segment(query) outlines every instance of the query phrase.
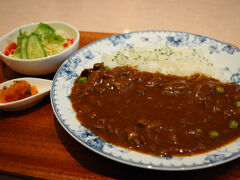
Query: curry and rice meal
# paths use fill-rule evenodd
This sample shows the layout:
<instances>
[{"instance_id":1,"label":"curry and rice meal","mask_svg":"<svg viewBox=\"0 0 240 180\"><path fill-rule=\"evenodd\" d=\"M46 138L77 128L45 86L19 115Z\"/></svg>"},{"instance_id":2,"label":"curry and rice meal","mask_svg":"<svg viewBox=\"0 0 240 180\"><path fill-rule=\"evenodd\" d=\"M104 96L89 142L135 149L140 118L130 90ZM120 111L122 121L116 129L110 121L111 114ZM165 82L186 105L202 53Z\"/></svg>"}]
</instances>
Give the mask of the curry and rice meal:
<instances>
[{"instance_id":1,"label":"curry and rice meal","mask_svg":"<svg viewBox=\"0 0 240 180\"><path fill-rule=\"evenodd\" d=\"M152 48L146 49L142 48L138 48L127 50L121 50L111 55L107 55L103 56L103 63L97 63L91 68L83 70L81 74L76 80L72 89L71 96L71 102L77 117L81 124L106 141L119 146L140 152L158 156L186 156L193 155L210 151L227 144L237 139L240 135L239 127L240 113L240 85L232 83L224 82L221 78L221 73L217 71L207 59L200 56L195 50L183 52L167 47L169 48Z\"/></svg>"}]
</instances>

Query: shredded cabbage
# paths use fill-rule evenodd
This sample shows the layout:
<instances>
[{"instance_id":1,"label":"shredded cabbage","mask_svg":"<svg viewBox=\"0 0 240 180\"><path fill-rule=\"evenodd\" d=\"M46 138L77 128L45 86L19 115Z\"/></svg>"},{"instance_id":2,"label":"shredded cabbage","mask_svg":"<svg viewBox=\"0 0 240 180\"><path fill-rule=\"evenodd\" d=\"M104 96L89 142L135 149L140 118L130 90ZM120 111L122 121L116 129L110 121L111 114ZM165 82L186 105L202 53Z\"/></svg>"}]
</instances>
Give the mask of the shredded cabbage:
<instances>
[{"instance_id":1,"label":"shredded cabbage","mask_svg":"<svg viewBox=\"0 0 240 180\"><path fill-rule=\"evenodd\" d=\"M48 56L54 55L59 53L66 49L67 48L69 47L64 47L64 44L67 43L67 39L64 34L63 32L56 32L57 35L61 35L62 38L63 36L63 41L55 41L47 39L46 38L42 40L42 44L47 55Z\"/></svg>"}]
</instances>

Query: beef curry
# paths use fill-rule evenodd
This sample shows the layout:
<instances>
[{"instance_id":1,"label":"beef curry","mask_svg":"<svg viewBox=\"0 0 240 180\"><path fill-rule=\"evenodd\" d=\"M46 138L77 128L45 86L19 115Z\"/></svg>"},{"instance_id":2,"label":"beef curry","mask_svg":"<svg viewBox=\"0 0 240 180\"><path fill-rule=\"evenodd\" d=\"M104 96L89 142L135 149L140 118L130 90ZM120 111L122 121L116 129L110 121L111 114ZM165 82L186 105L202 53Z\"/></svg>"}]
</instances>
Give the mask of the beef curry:
<instances>
[{"instance_id":1,"label":"beef curry","mask_svg":"<svg viewBox=\"0 0 240 180\"><path fill-rule=\"evenodd\" d=\"M141 72L133 68L127 67L118 67L111 69L102 63L98 63L92 68L84 70L76 80L72 89L70 98L77 117L81 123L95 134L106 141L118 146L145 153L158 156L187 156L207 152L215 149L236 140L240 135L239 127L240 115L240 86L233 83L222 83L215 79L200 74L196 74L186 77L182 77L171 75L164 75L159 73Z\"/></svg>"}]
</instances>

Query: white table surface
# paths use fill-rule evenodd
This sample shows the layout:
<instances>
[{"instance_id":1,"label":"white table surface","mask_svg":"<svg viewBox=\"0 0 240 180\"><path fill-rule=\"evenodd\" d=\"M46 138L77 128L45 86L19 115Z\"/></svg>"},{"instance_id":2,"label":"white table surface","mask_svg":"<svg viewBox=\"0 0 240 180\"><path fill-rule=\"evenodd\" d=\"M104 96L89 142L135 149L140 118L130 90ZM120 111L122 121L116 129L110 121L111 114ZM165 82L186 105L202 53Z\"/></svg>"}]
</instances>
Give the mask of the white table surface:
<instances>
[{"instance_id":1,"label":"white table surface","mask_svg":"<svg viewBox=\"0 0 240 180\"><path fill-rule=\"evenodd\" d=\"M18 26L34 22L53 21L63 21L71 24L81 31L108 32L120 33L129 31L148 30L172 30L196 33L217 39L240 47L240 0L66 0L0 0L0 22L1 20L0 36L2 36L11 30Z\"/></svg>"}]
</instances>

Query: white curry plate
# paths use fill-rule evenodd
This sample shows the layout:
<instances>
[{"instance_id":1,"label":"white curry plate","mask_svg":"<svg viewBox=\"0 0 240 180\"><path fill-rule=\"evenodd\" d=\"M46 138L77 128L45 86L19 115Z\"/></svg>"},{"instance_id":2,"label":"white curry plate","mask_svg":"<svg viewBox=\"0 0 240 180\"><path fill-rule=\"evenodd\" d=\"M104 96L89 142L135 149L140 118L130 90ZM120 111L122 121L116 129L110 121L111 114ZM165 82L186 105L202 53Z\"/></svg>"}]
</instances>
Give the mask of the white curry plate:
<instances>
[{"instance_id":1,"label":"white curry plate","mask_svg":"<svg viewBox=\"0 0 240 180\"><path fill-rule=\"evenodd\" d=\"M177 47L184 47L199 50L217 67L223 71L227 79L232 82L240 84L240 50L230 45L217 40L199 35L181 32L171 31L159 31L142 31L116 35L99 40L84 47L67 59L58 70L54 78L51 93L51 101L54 112L59 122L70 135L83 145L101 155L116 161L130 165L149 169L162 170L171 170L176 171L198 169L210 167L230 161L239 157L240 155L240 139L239 139L228 145L210 152L198 155L186 157L158 157L144 154L118 147L107 142L101 139L87 129L77 120L69 98L74 81L80 74L83 69L92 67L94 63L101 62L101 56L105 53L110 54L121 48L126 47L126 48L137 47L154 46L161 45Z\"/></svg>"}]
</instances>

